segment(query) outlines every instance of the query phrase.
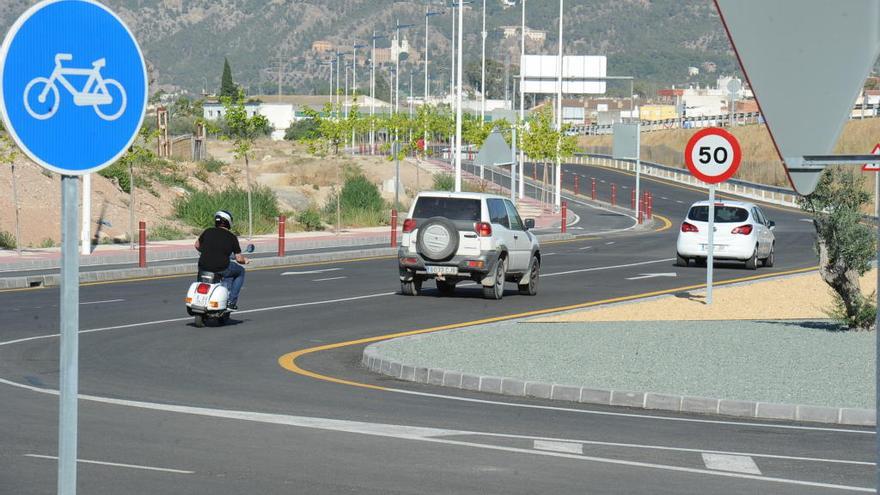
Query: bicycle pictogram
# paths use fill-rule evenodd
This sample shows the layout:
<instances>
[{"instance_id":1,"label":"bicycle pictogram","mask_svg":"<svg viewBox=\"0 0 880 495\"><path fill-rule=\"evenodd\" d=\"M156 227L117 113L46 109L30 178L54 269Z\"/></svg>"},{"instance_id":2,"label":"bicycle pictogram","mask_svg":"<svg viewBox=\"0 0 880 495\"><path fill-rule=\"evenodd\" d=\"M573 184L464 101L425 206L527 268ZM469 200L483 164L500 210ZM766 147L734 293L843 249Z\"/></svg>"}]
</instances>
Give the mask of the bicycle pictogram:
<instances>
[{"instance_id":1,"label":"bicycle pictogram","mask_svg":"<svg viewBox=\"0 0 880 495\"><path fill-rule=\"evenodd\" d=\"M127 100L126 92L121 84L113 79L104 79L100 72L106 65L106 59L102 58L92 62L92 69L62 67L62 62L73 60L73 55L61 53L55 55L55 67L49 78L37 77L30 81L24 89L24 104L27 111L34 119L45 120L50 118L57 112L61 101L58 83L68 90L73 97L74 104L78 106L92 106L96 114L101 118L107 121L113 121L120 117L125 111ZM84 76L88 77L81 91L77 90L65 76ZM36 111L32 108L30 96L33 90L37 91L36 101L41 107ZM119 106L115 112L103 112L101 106L112 109L116 102ZM116 88L113 93L110 88Z\"/></svg>"}]
</instances>

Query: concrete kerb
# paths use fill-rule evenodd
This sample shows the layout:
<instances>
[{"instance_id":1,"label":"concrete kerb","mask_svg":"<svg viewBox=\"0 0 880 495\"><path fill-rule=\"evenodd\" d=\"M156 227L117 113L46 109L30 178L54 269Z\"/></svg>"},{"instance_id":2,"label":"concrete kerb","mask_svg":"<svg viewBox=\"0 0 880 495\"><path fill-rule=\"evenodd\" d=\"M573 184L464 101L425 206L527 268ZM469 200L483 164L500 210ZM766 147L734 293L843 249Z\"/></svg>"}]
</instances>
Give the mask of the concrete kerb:
<instances>
[{"instance_id":1,"label":"concrete kerb","mask_svg":"<svg viewBox=\"0 0 880 495\"><path fill-rule=\"evenodd\" d=\"M397 255L397 248L388 247L318 253L311 253L279 257L253 258L247 267L271 267L296 264L341 261L353 259ZM142 269L136 267L80 272L80 283L115 281L147 277L167 276L192 273L196 272L196 263L192 261L184 263L149 267ZM45 287L57 287L60 283L60 274L42 274L29 276L11 277L0 277L0 290ZM542 241L555 241L576 239L576 235L556 233L558 234L539 234L538 238Z\"/></svg>"},{"instance_id":2,"label":"concrete kerb","mask_svg":"<svg viewBox=\"0 0 880 495\"><path fill-rule=\"evenodd\" d=\"M858 426L875 426L875 411L868 409L844 408L806 405L780 404L757 401L721 399L661 393L603 389L567 384L532 381L520 378L470 374L457 370L429 368L416 363L402 363L382 356L378 348L381 342L368 345L362 353L362 364L369 370L401 380L473 391L520 397L530 397L558 401L695 414L727 416L741 418L795 421ZM404 337L410 339L425 338L429 334ZM463 329L452 329L440 333L459 331Z\"/></svg>"}]
</instances>

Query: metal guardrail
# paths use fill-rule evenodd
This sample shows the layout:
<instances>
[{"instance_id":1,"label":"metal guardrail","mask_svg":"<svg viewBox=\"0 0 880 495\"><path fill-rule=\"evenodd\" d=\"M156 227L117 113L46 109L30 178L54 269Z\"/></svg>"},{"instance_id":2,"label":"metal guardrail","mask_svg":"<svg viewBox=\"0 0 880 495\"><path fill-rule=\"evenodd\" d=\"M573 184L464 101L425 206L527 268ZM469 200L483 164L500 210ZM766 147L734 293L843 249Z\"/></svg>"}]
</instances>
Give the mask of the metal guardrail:
<instances>
[{"instance_id":1,"label":"metal guardrail","mask_svg":"<svg viewBox=\"0 0 880 495\"><path fill-rule=\"evenodd\" d=\"M782 206L797 207L797 195L793 190L785 188L765 185L737 179L731 179L717 186L717 191L723 192ZM641 160L641 172L647 175L708 190L708 185L695 178L686 170ZM635 172L635 160L619 160L608 155L579 153L574 156L574 163L612 168Z\"/></svg>"}]
</instances>

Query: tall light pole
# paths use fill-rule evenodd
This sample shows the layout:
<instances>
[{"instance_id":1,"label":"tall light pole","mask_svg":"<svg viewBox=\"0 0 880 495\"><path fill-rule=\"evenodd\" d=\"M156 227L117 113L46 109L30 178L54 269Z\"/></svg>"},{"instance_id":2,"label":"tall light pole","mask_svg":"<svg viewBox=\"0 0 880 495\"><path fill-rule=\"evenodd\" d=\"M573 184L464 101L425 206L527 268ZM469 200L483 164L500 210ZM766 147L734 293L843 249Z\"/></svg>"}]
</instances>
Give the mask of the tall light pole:
<instances>
[{"instance_id":1,"label":"tall light pole","mask_svg":"<svg viewBox=\"0 0 880 495\"><path fill-rule=\"evenodd\" d=\"M394 111L395 113L399 112L399 94L400 58L401 44L400 33L401 29L405 29L414 26L414 24L407 24L401 25L398 20L395 27L396 33L396 48L395 65L396 63L395 72L396 75L395 80L395 99L394 104L395 106Z\"/></svg>"},{"instance_id":2,"label":"tall light pole","mask_svg":"<svg viewBox=\"0 0 880 495\"><path fill-rule=\"evenodd\" d=\"M442 14L441 12L433 12L428 10L427 4L426 3L425 24L425 46L424 69L424 94L423 107L427 110L430 89L429 84L429 24L428 22L430 17ZM427 149L428 135L427 122L424 127L423 138L424 145Z\"/></svg>"},{"instance_id":3,"label":"tall light pole","mask_svg":"<svg viewBox=\"0 0 880 495\"><path fill-rule=\"evenodd\" d=\"M456 65L456 5L453 1L452 8L451 52L450 75L450 95L455 94L456 82L455 74L456 70L455 63Z\"/></svg>"},{"instance_id":4,"label":"tall light pole","mask_svg":"<svg viewBox=\"0 0 880 495\"><path fill-rule=\"evenodd\" d=\"M353 44L352 77L352 92L353 98L356 102L357 96L357 74L356 70L357 58L357 49L365 47L367 46L363 44L358 44ZM356 144L355 128L352 128L352 141L351 139L352 152L353 154Z\"/></svg>"},{"instance_id":5,"label":"tall light pole","mask_svg":"<svg viewBox=\"0 0 880 495\"><path fill-rule=\"evenodd\" d=\"M563 16L564 0L560 0L559 29L557 72L558 77L557 88L557 120L556 125L558 133L556 163L556 171L554 179L555 187L555 198L554 205L557 212L561 207L561 160L562 122L563 118L562 113L563 73Z\"/></svg>"},{"instance_id":6,"label":"tall light pole","mask_svg":"<svg viewBox=\"0 0 880 495\"><path fill-rule=\"evenodd\" d=\"M371 84L370 121L370 154L374 154L375 144L375 126L374 122L375 104L376 95L375 94L375 58L376 40L387 37L383 35L376 35L375 29L371 38L372 44L371 60L370 65L371 73Z\"/></svg>"},{"instance_id":7,"label":"tall light pole","mask_svg":"<svg viewBox=\"0 0 880 495\"><path fill-rule=\"evenodd\" d=\"M526 0L521 0L522 5L521 28L521 43L520 74L520 83L519 87L520 97L520 125L525 125L525 114L524 85L524 75L525 69L524 65L525 47L525 8ZM519 198L524 199L524 154L523 147L520 145L519 156ZM524 133L524 127L521 133L521 137Z\"/></svg>"},{"instance_id":8,"label":"tall light pole","mask_svg":"<svg viewBox=\"0 0 880 495\"><path fill-rule=\"evenodd\" d=\"M337 59L336 68L336 88L335 92L336 98L336 106L339 106L339 99L340 101L339 93L342 86L340 81L341 59L345 54L342 52L336 52L336 61Z\"/></svg>"},{"instance_id":9,"label":"tall light pole","mask_svg":"<svg viewBox=\"0 0 880 495\"><path fill-rule=\"evenodd\" d=\"M481 80L481 127L485 121L486 99L486 89L485 85L486 69L486 40L487 36L486 25L486 0L483 0L482 9L482 29L481 33L482 41L482 57Z\"/></svg>"},{"instance_id":10,"label":"tall light pole","mask_svg":"<svg viewBox=\"0 0 880 495\"><path fill-rule=\"evenodd\" d=\"M459 9L458 16L457 63L456 78L457 87L456 100L456 125L455 148L455 191L460 193L462 176L461 173L461 153L462 131L462 66L463 53L462 46L463 39L462 35L463 23L463 8L464 2L460 2L453 5Z\"/></svg>"}]
</instances>

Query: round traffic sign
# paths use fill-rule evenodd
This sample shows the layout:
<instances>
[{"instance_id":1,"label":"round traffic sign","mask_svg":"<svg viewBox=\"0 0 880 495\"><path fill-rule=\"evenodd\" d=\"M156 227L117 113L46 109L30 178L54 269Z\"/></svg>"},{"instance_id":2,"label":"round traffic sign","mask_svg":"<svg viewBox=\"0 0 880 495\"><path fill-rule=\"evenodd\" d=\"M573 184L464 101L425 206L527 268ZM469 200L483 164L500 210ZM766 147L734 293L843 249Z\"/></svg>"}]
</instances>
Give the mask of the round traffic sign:
<instances>
[{"instance_id":1,"label":"round traffic sign","mask_svg":"<svg viewBox=\"0 0 880 495\"><path fill-rule=\"evenodd\" d=\"M0 48L0 112L7 130L22 150L33 160L44 167L64 175L79 175L95 172L115 162L131 146L141 127L146 109L148 87L146 66L138 43L124 22L105 6L93 0L45 0L29 8L10 28Z\"/></svg>"},{"instance_id":2,"label":"round traffic sign","mask_svg":"<svg viewBox=\"0 0 880 495\"><path fill-rule=\"evenodd\" d=\"M688 142L685 151L685 161L692 174L703 182L714 184L724 182L735 174L741 161L741 150L737 139L731 134L721 128L705 128L694 134Z\"/></svg>"}]
</instances>

